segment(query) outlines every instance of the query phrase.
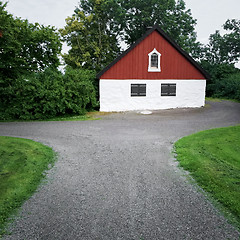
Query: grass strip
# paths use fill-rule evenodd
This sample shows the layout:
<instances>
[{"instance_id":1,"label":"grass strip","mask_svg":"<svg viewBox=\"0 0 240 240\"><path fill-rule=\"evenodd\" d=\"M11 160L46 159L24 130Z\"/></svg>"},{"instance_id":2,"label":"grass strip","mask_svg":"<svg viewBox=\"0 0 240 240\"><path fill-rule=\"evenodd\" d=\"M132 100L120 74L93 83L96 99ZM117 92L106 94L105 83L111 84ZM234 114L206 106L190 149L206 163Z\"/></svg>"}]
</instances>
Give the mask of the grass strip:
<instances>
[{"instance_id":1,"label":"grass strip","mask_svg":"<svg viewBox=\"0 0 240 240\"><path fill-rule=\"evenodd\" d=\"M228 101L235 102L239 103L240 101L235 99L221 98L210 97L206 97L205 100L208 101L213 102L217 102Z\"/></svg>"},{"instance_id":2,"label":"grass strip","mask_svg":"<svg viewBox=\"0 0 240 240\"><path fill-rule=\"evenodd\" d=\"M40 182L45 176L45 171L51 167L56 158L55 154L51 148L37 142L25 139L0 136L0 237L7 232L4 231L11 215L17 212L17 210L23 203L26 200L35 192Z\"/></svg>"},{"instance_id":3,"label":"grass strip","mask_svg":"<svg viewBox=\"0 0 240 240\"><path fill-rule=\"evenodd\" d=\"M61 116L50 118L42 119L30 120L16 119L0 120L0 122L31 122L38 121L36 122L43 121L82 121L95 120L99 120L99 118L95 118L95 117L88 114L84 115L68 116Z\"/></svg>"},{"instance_id":4,"label":"grass strip","mask_svg":"<svg viewBox=\"0 0 240 240\"><path fill-rule=\"evenodd\" d=\"M240 126L235 126L233 127L221 128L204 131L185 137L175 143L175 148L177 156L177 160L180 162L180 166L187 170L200 186L214 198L222 207L222 209L226 215L240 227Z\"/></svg>"}]
</instances>

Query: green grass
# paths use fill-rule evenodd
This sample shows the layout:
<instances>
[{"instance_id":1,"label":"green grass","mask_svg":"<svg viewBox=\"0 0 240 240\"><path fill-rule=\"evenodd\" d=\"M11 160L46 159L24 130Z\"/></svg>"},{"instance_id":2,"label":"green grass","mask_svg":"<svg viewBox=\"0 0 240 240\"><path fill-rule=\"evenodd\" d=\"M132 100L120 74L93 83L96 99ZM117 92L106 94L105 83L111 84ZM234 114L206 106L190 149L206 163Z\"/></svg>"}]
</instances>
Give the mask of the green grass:
<instances>
[{"instance_id":1,"label":"green grass","mask_svg":"<svg viewBox=\"0 0 240 240\"><path fill-rule=\"evenodd\" d=\"M222 100L223 99L209 97L206 97L205 99L206 101L217 102L221 102Z\"/></svg>"},{"instance_id":2,"label":"green grass","mask_svg":"<svg viewBox=\"0 0 240 240\"><path fill-rule=\"evenodd\" d=\"M208 97L205 98L206 101L217 102L227 101L238 102L239 104L240 101L239 101L235 99L220 98Z\"/></svg>"},{"instance_id":3,"label":"green grass","mask_svg":"<svg viewBox=\"0 0 240 240\"><path fill-rule=\"evenodd\" d=\"M98 120L98 119L93 117L93 116L86 114L88 115L69 116L61 117L57 117L43 120L40 121L81 121L94 120Z\"/></svg>"},{"instance_id":4,"label":"green grass","mask_svg":"<svg viewBox=\"0 0 240 240\"><path fill-rule=\"evenodd\" d=\"M201 187L213 197L226 215L240 227L240 126L233 127L214 129L201 132L185 137L176 142L175 147L177 155L177 159L185 170L189 171L191 175Z\"/></svg>"},{"instance_id":5,"label":"green grass","mask_svg":"<svg viewBox=\"0 0 240 240\"><path fill-rule=\"evenodd\" d=\"M99 118L97 118L92 115L87 113L86 115L67 116L56 117L44 119L32 120L13 119L5 120L0 120L0 122L25 122L42 121L80 121L95 120L99 120Z\"/></svg>"},{"instance_id":6,"label":"green grass","mask_svg":"<svg viewBox=\"0 0 240 240\"><path fill-rule=\"evenodd\" d=\"M56 157L52 149L42 144L30 140L10 137L0 137L0 238L5 232L5 228L10 216L15 213L25 200L29 198L37 188L40 182L45 176L45 171L53 164Z\"/></svg>"}]
</instances>

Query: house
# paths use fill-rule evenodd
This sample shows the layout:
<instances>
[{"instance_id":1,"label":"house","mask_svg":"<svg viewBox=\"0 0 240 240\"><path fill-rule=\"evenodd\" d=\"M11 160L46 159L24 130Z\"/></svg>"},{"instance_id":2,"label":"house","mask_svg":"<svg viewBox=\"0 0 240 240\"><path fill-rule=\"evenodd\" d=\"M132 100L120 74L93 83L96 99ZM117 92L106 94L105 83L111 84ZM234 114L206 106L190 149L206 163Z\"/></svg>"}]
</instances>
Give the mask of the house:
<instances>
[{"instance_id":1,"label":"house","mask_svg":"<svg viewBox=\"0 0 240 240\"><path fill-rule=\"evenodd\" d=\"M148 31L128 49L114 61L96 76L99 80L100 98L100 111L110 112L115 111L148 110L153 110L175 108L198 107L204 106L205 102L205 95L206 81L209 77L207 73L184 51L172 40L169 37L160 27L156 25Z\"/></svg>"}]
</instances>

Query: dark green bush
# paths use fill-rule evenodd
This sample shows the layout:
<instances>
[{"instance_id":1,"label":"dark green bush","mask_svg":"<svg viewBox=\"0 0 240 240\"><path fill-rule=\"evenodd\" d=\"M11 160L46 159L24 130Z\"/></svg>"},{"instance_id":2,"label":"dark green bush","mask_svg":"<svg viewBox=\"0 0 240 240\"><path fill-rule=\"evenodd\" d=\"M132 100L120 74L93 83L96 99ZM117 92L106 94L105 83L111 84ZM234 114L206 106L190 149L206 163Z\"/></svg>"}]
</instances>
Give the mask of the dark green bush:
<instances>
[{"instance_id":1,"label":"dark green bush","mask_svg":"<svg viewBox=\"0 0 240 240\"><path fill-rule=\"evenodd\" d=\"M236 69L233 64L225 64L227 63L219 64L215 64L213 65L205 61L201 63L202 67L210 74L211 78L207 81L206 96L211 97L219 97L224 98L235 99L239 100L240 76L240 71L237 67Z\"/></svg>"},{"instance_id":2,"label":"dark green bush","mask_svg":"<svg viewBox=\"0 0 240 240\"><path fill-rule=\"evenodd\" d=\"M225 78L224 78L220 80L216 81L215 88L215 94L212 96L217 97L224 98L235 99L240 101L240 73L237 73L226 76Z\"/></svg>"},{"instance_id":3,"label":"dark green bush","mask_svg":"<svg viewBox=\"0 0 240 240\"><path fill-rule=\"evenodd\" d=\"M0 82L0 98L1 102L0 111L0 119L4 120L9 119L22 119L26 120L39 119L44 119L68 114L69 115L79 115L84 114L87 109L96 107L96 92L93 85L93 81L95 81L95 74L93 71L78 69L73 70L68 68L64 74L56 70L48 69L40 73L34 73L28 76L22 77L15 80L14 81L9 79Z\"/></svg>"}]
</instances>

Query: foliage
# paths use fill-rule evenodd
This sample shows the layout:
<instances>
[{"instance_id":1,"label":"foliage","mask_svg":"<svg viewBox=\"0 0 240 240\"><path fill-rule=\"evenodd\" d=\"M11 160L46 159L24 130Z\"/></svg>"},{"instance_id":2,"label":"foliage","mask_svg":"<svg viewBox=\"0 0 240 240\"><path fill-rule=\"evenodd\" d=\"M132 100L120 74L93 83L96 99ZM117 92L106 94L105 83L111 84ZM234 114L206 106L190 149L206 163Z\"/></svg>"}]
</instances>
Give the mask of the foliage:
<instances>
[{"instance_id":1,"label":"foliage","mask_svg":"<svg viewBox=\"0 0 240 240\"><path fill-rule=\"evenodd\" d=\"M102 68L113 60L119 52L119 49L116 36L117 35L113 34L109 26L110 19L107 18L106 9L106 0L91 0L87 1L89 5L86 5L86 1L82 0L78 8L76 8L75 12L72 16L66 19L66 26L62 29L59 30L63 38L71 48L68 53L63 55L63 57L67 65L73 68L77 68L82 67L86 69L92 69L90 70L100 71Z\"/></svg>"},{"instance_id":2,"label":"foliage","mask_svg":"<svg viewBox=\"0 0 240 240\"><path fill-rule=\"evenodd\" d=\"M54 28L49 26L47 27L37 24L39 23L32 24L25 20L19 18L15 18L5 10L6 6L1 0L0 2L0 71L0 79L11 79L14 81L17 77L37 70L41 71L50 66L55 68L59 66L59 61L58 54L60 54L61 46L60 37ZM8 82L7 84L12 84Z\"/></svg>"},{"instance_id":3,"label":"foliage","mask_svg":"<svg viewBox=\"0 0 240 240\"><path fill-rule=\"evenodd\" d=\"M220 82L224 79L228 78L229 76L234 75L237 77L238 72L239 74L239 69L235 68L233 64L221 63L223 64L210 64L210 63L206 61L202 61L201 66L210 74L211 78L207 81L207 85L206 94L208 96L215 96L219 88L218 86ZM229 98L235 98L235 96L229 96ZM236 89L240 87L236 85Z\"/></svg>"},{"instance_id":4,"label":"foliage","mask_svg":"<svg viewBox=\"0 0 240 240\"><path fill-rule=\"evenodd\" d=\"M203 49L201 56L201 62L202 66L205 70L209 72L211 79L207 81L207 96L229 98L239 100L240 82L240 70L233 65L240 60L240 20L233 19L231 20L227 20L223 26L223 27L227 32L222 36L218 30L214 34L210 35L209 42Z\"/></svg>"},{"instance_id":5,"label":"foliage","mask_svg":"<svg viewBox=\"0 0 240 240\"><path fill-rule=\"evenodd\" d=\"M45 171L49 169L49 164L53 164L55 159L55 155L52 149L39 143L29 140L16 138L6 137L0 137L0 209L0 236L5 233L4 227L5 227L9 217L19 208L26 199L28 199L37 188L40 182L45 176Z\"/></svg>"},{"instance_id":6,"label":"foliage","mask_svg":"<svg viewBox=\"0 0 240 240\"><path fill-rule=\"evenodd\" d=\"M185 2L182 0L174 1L176 0L148 0L150 1L134 0L129 1L125 0L121 0L117 1L113 0L109 0L108 5L110 18L114 19L115 26L113 26L113 30L119 33L120 36L125 40L127 44L132 44L146 32L147 27L157 24L166 32L170 35L170 37L174 40L185 50L190 53L194 53L195 50L199 47L196 41L196 34L194 31L196 20L192 18L191 11L188 9L186 10ZM115 8L111 7L115 5Z\"/></svg>"},{"instance_id":7,"label":"foliage","mask_svg":"<svg viewBox=\"0 0 240 240\"><path fill-rule=\"evenodd\" d=\"M208 43L203 50L203 57L202 55L203 60L207 61L211 64L233 64L239 61L240 59L240 20L233 19L231 20L227 20L223 26L224 30L228 31L222 36L218 30L214 34L210 35L209 41L209 45Z\"/></svg>"},{"instance_id":8,"label":"foliage","mask_svg":"<svg viewBox=\"0 0 240 240\"><path fill-rule=\"evenodd\" d=\"M64 74L54 69L47 69L43 72L33 73L25 77L20 77L16 79L14 84L10 87L2 88L0 86L0 99L1 103L0 110L0 119L4 120L7 119L21 119L25 120L34 119L43 119L65 115L75 115L84 114L85 110L93 108L96 104L96 95L93 83L95 80L95 72L87 70L74 69L68 68Z\"/></svg>"},{"instance_id":9,"label":"foliage","mask_svg":"<svg viewBox=\"0 0 240 240\"><path fill-rule=\"evenodd\" d=\"M240 141L240 126L232 127L208 130L201 132L182 138L175 144L177 156L181 166L190 173L201 187L212 195L214 199L215 199L225 207L228 212L235 216L240 227L240 193L239 189L240 181L240 147L239 149Z\"/></svg>"},{"instance_id":10,"label":"foliage","mask_svg":"<svg viewBox=\"0 0 240 240\"><path fill-rule=\"evenodd\" d=\"M227 76L220 80L216 81L215 88L215 92L214 97L220 97L232 99L236 99L236 100L240 101L240 70L239 73L232 74Z\"/></svg>"},{"instance_id":11,"label":"foliage","mask_svg":"<svg viewBox=\"0 0 240 240\"><path fill-rule=\"evenodd\" d=\"M199 57L200 44L196 42L196 34L194 31L196 20L192 18L190 10L186 8L184 0L173 0L151 0L147 1L137 0L85 0L81 0L72 17L66 18L66 24L65 28L60 30L61 34L63 38L71 48L68 54L64 54L64 59L67 65L74 67L82 67L88 69L94 69L98 71L108 64L118 55L119 51L118 42L123 41L128 45L133 43L145 33L148 26L152 26L158 24L185 50L195 57Z\"/></svg>"}]
</instances>

